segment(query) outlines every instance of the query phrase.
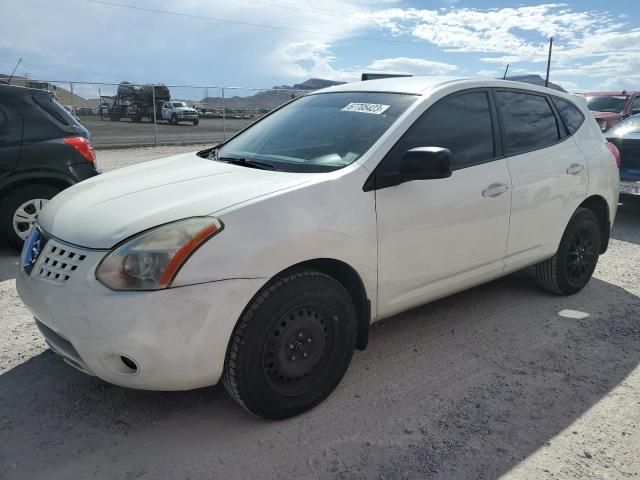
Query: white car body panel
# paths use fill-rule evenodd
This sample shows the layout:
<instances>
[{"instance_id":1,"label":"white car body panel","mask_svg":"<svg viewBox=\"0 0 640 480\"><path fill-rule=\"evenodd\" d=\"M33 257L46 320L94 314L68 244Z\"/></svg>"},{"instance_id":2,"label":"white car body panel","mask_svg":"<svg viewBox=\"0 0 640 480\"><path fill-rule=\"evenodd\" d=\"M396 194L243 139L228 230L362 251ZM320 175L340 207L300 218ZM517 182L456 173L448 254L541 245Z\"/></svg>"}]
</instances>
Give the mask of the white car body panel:
<instances>
[{"instance_id":1,"label":"white car body panel","mask_svg":"<svg viewBox=\"0 0 640 480\"><path fill-rule=\"evenodd\" d=\"M505 261L507 270L511 271L550 257L556 252L560 239L569 220L587 194L589 173L584 156L575 144L573 138L569 137L557 144L543 149L509 157L507 161L512 180L510 231L507 254ZM577 165L576 170L583 169L575 175L568 174L566 170Z\"/></svg>"},{"instance_id":2,"label":"white car body panel","mask_svg":"<svg viewBox=\"0 0 640 480\"><path fill-rule=\"evenodd\" d=\"M372 322L420 304L484 282L553 256L570 216L587 197L598 194L608 202L610 222L615 218L618 190L617 169L603 137L582 102L577 102L586 120L575 135L544 149L456 170L450 178L409 182L373 191L362 191L371 173L415 119L437 101L450 93L472 88L509 87L551 94L576 102L571 95L515 82L416 77L378 80L332 87L319 93L357 91L403 92L420 96L363 156L347 167L328 173L292 173L254 169L205 159L191 153L134 166L104 174L67 189L48 203L38 221L41 228L55 239L75 246L87 256L81 271L63 285L21 271L16 282L23 301L40 321L74 346L91 372L112 383L139 388L172 390L193 388L216 383L221 375L227 345L237 320L253 296L274 276L297 263L318 259L333 259L349 265L360 277L371 305ZM111 248L142 231L186 217L214 215L224 223L224 229L197 249L179 271L169 289L153 292L113 292L96 280L95 269ZM139 364L138 374L126 375L109 368L103 358L113 354L127 354ZM493 184L505 184L505 192L492 198L481 193ZM576 176L566 172L575 162L585 166Z\"/></svg>"},{"instance_id":3,"label":"white car body panel","mask_svg":"<svg viewBox=\"0 0 640 480\"><path fill-rule=\"evenodd\" d=\"M465 287L494 278L502 274L509 226L509 192L492 198L482 196L482 191L495 183L511 185L505 159L503 159L456 171L451 177L433 182L415 181L376 191L379 245L379 317L386 317ZM470 235L473 231L473 247L469 247Z\"/></svg>"},{"instance_id":4,"label":"white car body panel","mask_svg":"<svg viewBox=\"0 0 640 480\"><path fill-rule=\"evenodd\" d=\"M94 177L58 194L39 218L39 225L49 234L62 239L73 239L72 243L92 249L107 249L135 234L152 227L188 217L208 215L221 209L307 182L315 177L309 175L264 171L216 162L198 157L194 152L124 168Z\"/></svg>"}]
</instances>

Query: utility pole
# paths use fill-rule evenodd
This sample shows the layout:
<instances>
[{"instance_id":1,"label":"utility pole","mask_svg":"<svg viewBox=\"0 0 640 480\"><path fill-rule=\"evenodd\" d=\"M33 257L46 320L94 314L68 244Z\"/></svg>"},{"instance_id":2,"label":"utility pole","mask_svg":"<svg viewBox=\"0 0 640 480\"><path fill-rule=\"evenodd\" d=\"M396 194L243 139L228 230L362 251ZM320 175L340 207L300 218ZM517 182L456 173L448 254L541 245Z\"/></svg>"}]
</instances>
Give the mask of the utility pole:
<instances>
[{"instance_id":1,"label":"utility pole","mask_svg":"<svg viewBox=\"0 0 640 480\"><path fill-rule=\"evenodd\" d=\"M550 37L549 46L547 69L545 83L545 87L548 87L550 72L550 67L552 51L553 39L553 37Z\"/></svg>"}]
</instances>

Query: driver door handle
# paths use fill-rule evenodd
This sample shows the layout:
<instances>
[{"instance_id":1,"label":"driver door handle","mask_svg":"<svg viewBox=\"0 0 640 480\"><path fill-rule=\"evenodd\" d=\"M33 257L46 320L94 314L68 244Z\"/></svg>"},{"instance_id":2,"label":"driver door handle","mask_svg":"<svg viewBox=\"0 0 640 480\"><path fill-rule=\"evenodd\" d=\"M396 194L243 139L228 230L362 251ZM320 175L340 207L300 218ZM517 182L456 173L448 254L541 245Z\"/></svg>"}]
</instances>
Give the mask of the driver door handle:
<instances>
[{"instance_id":1,"label":"driver door handle","mask_svg":"<svg viewBox=\"0 0 640 480\"><path fill-rule=\"evenodd\" d=\"M493 198L501 195L506 192L509 188L507 184L499 183L491 183L487 188L482 191L482 196L484 197Z\"/></svg>"},{"instance_id":2,"label":"driver door handle","mask_svg":"<svg viewBox=\"0 0 640 480\"><path fill-rule=\"evenodd\" d=\"M577 175L583 171L584 169L584 165L580 164L573 164L567 168L566 173L572 175Z\"/></svg>"}]
</instances>

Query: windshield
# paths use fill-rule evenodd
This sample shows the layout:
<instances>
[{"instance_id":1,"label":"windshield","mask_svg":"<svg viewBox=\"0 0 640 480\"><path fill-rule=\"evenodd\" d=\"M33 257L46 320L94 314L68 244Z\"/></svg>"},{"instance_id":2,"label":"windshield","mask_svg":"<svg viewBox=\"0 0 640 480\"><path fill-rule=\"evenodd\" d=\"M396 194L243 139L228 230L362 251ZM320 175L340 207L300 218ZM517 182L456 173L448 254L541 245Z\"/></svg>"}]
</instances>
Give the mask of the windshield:
<instances>
[{"instance_id":1,"label":"windshield","mask_svg":"<svg viewBox=\"0 0 640 480\"><path fill-rule=\"evenodd\" d=\"M632 133L640 133L640 114L635 116L631 117L620 123L616 125L611 129L607 132L607 136L621 137L627 134Z\"/></svg>"},{"instance_id":2,"label":"windshield","mask_svg":"<svg viewBox=\"0 0 640 480\"><path fill-rule=\"evenodd\" d=\"M252 126L232 139L216 152L219 159L230 158L265 163L278 170L291 171L319 172L335 170L347 166L361 157L417 98L413 95L389 93L361 92L338 92L310 95L295 100Z\"/></svg>"},{"instance_id":3,"label":"windshield","mask_svg":"<svg viewBox=\"0 0 640 480\"><path fill-rule=\"evenodd\" d=\"M590 111L594 111L614 113L621 113L629 96L621 95L617 95L615 96L587 96L587 105Z\"/></svg>"},{"instance_id":4,"label":"windshield","mask_svg":"<svg viewBox=\"0 0 640 480\"><path fill-rule=\"evenodd\" d=\"M174 102L173 105L173 107L186 107L186 104L182 102Z\"/></svg>"}]
</instances>

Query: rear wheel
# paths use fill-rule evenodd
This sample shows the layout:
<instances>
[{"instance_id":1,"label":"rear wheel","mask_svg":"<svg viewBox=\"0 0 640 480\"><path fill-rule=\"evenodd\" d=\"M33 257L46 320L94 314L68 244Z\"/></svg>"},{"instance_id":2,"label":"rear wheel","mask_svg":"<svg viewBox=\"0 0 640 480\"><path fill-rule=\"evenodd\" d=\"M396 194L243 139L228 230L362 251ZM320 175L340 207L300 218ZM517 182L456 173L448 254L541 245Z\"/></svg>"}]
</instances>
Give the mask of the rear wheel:
<instances>
[{"instance_id":1,"label":"rear wheel","mask_svg":"<svg viewBox=\"0 0 640 480\"><path fill-rule=\"evenodd\" d=\"M569 295L577 293L589 282L597 264L601 247L601 231L599 222L597 217L591 210L579 208L572 217L563 235L558 251L551 259L536 265L536 274L539 284L546 290L559 295Z\"/></svg>"},{"instance_id":2,"label":"rear wheel","mask_svg":"<svg viewBox=\"0 0 640 480\"><path fill-rule=\"evenodd\" d=\"M0 230L3 236L10 245L16 249L21 249L22 245L29 234L41 210L48 201L59 192L59 189L46 185L28 185L15 190L7 195L6 199L2 202L2 206L0 210Z\"/></svg>"},{"instance_id":3,"label":"rear wheel","mask_svg":"<svg viewBox=\"0 0 640 480\"><path fill-rule=\"evenodd\" d=\"M326 398L340 382L350 363L356 340L356 313L351 297L342 285L330 276L314 271L302 271L285 276L271 283L252 301L239 320L230 341L224 367L223 382L230 395L249 412L265 418L280 419L297 415L314 407Z\"/></svg>"}]
</instances>

